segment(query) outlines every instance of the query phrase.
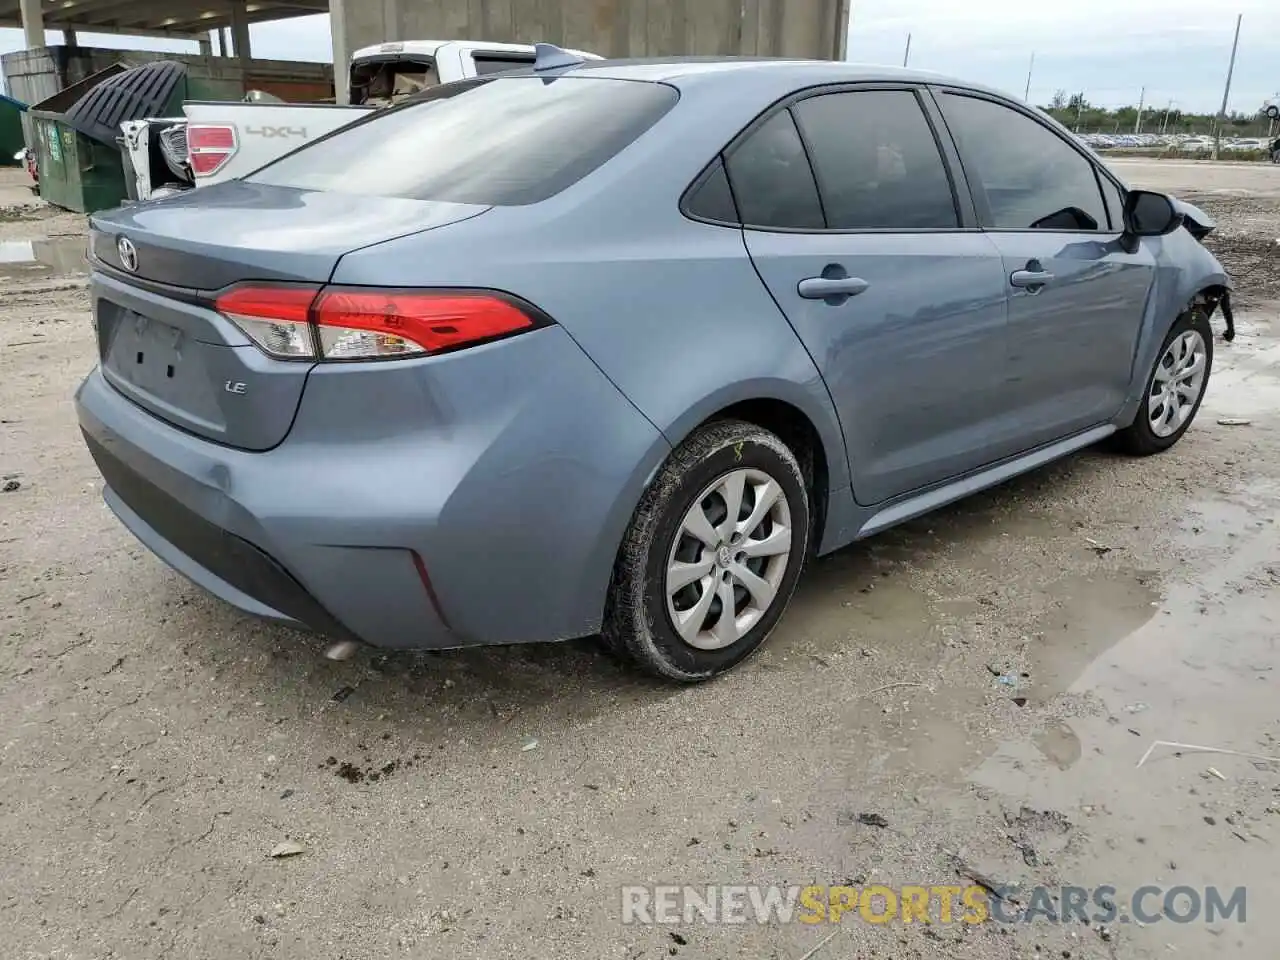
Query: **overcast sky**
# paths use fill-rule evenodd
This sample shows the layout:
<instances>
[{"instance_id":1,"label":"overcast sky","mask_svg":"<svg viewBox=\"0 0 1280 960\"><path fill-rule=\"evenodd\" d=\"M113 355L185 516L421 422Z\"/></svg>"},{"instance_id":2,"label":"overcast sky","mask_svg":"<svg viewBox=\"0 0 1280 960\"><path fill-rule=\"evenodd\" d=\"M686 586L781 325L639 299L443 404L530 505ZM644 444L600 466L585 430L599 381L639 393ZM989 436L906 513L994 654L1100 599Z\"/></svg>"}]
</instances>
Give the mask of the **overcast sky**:
<instances>
[{"instance_id":1,"label":"overcast sky","mask_svg":"<svg viewBox=\"0 0 1280 960\"><path fill-rule=\"evenodd\" d=\"M1046 103L1056 90L1083 91L1092 102L1111 107L1136 102L1144 85L1148 104L1164 106L1172 99L1187 110L1215 111L1220 103L1237 12L1245 15L1230 107L1251 112L1280 90L1280 1L1272 0L1227 0L1215 12L1212 0L1071 0L1065 3L1035 3L1024 0L854 0L848 58L868 62L901 64L908 32L912 34L910 65L981 82L1022 94L1031 52L1036 52L1030 97L1037 103ZM254 26L252 35L254 54L265 58L331 60L327 17L320 16ZM164 49L163 41L84 34L79 41L84 45ZM0 53L22 48L22 35L19 31L0 29ZM167 48L194 51L194 45L178 43ZM50 43L61 40L50 30Z\"/></svg>"}]
</instances>

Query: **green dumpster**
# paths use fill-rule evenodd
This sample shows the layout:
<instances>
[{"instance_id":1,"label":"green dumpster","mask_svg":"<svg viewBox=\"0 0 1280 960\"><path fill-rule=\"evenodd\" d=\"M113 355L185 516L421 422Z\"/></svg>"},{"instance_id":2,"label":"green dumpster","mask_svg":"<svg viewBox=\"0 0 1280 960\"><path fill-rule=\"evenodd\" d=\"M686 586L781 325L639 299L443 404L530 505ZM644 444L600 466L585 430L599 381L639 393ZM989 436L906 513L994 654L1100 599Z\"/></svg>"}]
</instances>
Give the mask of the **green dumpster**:
<instances>
[{"instance_id":1,"label":"green dumpster","mask_svg":"<svg viewBox=\"0 0 1280 960\"><path fill-rule=\"evenodd\" d=\"M89 213L118 206L125 195L124 173L119 150L81 134L66 123L64 115L32 110L30 115L38 158L41 196L52 204L81 213Z\"/></svg>"},{"instance_id":2,"label":"green dumpster","mask_svg":"<svg viewBox=\"0 0 1280 960\"><path fill-rule=\"evenodd\" d=\"M122 121L167 115L180 110L187 91L185 65L169 61L158 61L116 73L97 85L62 112L46 109L44 102L28 112L39 163L41 196L52 204L83 214L119 206L128 197L123 159L117 142Z\"/></svg>"},{"instance_id":3,"label":"green dumpster","mask_svg":"<svg viewBox=\"0 0 1280 960\"><path fill-rule=\"evenodd\" d=\"M14 156L25 147L22 115L27 109L27 105L0 93L0 165L9 165L15 163Z\"/></svg>"}]
</instances>

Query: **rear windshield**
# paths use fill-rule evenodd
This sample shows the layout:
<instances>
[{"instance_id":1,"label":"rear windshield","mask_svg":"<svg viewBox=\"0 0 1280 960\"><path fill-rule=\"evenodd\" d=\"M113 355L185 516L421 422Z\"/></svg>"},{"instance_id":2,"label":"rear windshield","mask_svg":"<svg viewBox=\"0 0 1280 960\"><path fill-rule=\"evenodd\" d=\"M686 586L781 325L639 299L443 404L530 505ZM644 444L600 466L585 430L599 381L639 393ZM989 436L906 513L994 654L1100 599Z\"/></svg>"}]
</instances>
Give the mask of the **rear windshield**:
<instances>
[{"instance_id":1,"label":"rear windshield","mask_svg":"<svg viewBox=\"0 0 1280 960\"><path fill-rule=\"evenodd\" d=\"M491 205L521 205L539 202L565 189L610 159L662 117L679 98L674 88L660 84L602 78L561 77L550 81L533 76L474 81L453 95L446 84L426 96L373 115L286 156L247 178L250 182L318 191Z\"/></svg>"},{"instance_id":2,"label":"rear windshield","mask_svg":"<svg viewBox=\"0 0 1280 960\"><path fill-rule=\"evenodd\" d=\"M350 87L350 102L354 105L386 106L438 85L439 79L434 60L430 58L399 57L382 60L367 60L353 63L351 70Z\"/></svg>"}]
</instances>

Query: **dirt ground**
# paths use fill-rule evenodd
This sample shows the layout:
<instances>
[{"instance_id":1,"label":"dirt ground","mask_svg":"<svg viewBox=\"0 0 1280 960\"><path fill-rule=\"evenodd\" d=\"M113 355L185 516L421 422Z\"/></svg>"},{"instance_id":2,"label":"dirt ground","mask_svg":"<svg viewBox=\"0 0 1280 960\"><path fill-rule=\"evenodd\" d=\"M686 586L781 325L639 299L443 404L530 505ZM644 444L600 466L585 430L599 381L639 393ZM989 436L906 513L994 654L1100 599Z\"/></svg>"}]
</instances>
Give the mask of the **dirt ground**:
<instances>
[{"instance_id":1,"label":"dirt ground","mask_svg":"<svg viewBox=\"0 0 1280 960\"><path fill-rule=\"evenodd\" d=\"M82 220L27 201L17 172L0 170L0 268L0 474L18 488L0 494L0 914L5 958L603 958L1124 958L1273 958L1280 922L1265 899L1280 884L1280 764L1163 748L1136 766L1156 739L1279 757L1280 515L1280 167L1137 161L1116 165L1132 183L1179 191L1222 219L1217 248L1241 285L1238 340L1217 343L1214 375L1198 422L1168 455L1141 461L1090 451L814 563L786 620L762 654L722 681L686 690L654 685L612 664L591 642L430 655L361 654L346 663L322 659L323 641L261 624L208 597L154 559L109 513L75 423L70 394L96 358L81 274ZM978 876L997 884L1115 886L1119 904L1139 885L1248 887L1247 922L898 924L622 926L619 888L630 883L953 884ZM22 264L21 242L54 238L34 251L54 265ZM292 858L268 856L285 839L306 847Z\"/></svg>"}]
</instances>

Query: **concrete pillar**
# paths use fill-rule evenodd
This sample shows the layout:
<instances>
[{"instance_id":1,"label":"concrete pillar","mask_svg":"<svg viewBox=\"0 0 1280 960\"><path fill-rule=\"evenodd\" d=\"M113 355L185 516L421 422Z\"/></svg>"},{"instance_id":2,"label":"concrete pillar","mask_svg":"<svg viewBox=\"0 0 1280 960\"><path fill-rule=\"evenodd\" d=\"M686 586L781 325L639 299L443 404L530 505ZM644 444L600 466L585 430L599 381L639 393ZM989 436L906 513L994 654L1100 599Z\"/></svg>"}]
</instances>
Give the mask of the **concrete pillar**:
<instances>
[{"instance_id":1,"label":"concrete pillar","mask_svg":"<svg viewBox=\"0 0 1280 960\"><path fill-rule=\"evenodd\" d=\"M247 62L252 56L251 52L250 35L245 0L234 0L231 7L231 29L232 41L236 57L243 62Z\"/></svg>"},{"instance_id":2,"label":"concrete pillar","mask_svg":"<svg viewBox=\"0 0 1280 960\"><path fill-rule=\"evenodd\" d=\"M611 56L732 55L825 58L843 58L853 0L335 0L330 4L336 39L340 23L345 52L386 41L416 38L475 38L531 42L547 40Z\"/></svg>"},{"instance_id":3,"label":"concrete pillar","mask_svg":"<svg viewBox=\"0 0 1280 960\"><path fill-rule=\"evenodd\" d=\"M832 26L834 37L833 59L839 61L847 60L849 33L852 27L853 10L852 5L852 0L837 0L834 12L834 22Z\"/></svg>"},{"instance_id":4,"label":"concrete pillar","mask_svg":"<svg viewBox=\"0 0 1280 960\"><path fill-rule=\"evenodd\" d=\"M206 36L198 40L199 52L201 56L208 57L212 55L212 41L210 36Z\"/></svg>"},{"instance_id":5,"label":"concrete pillar","mask_svg":"<svg viewBox=\"0 0 1280 960\"><path fill-rule=\"evenodd\" d=\"M350 101L350 73L349 64L351 51L347 38L347 0L330 0L330 12L335 102L340 105L348 105Z\"/></svg>"},{"instance_id":6,"label":"concrete pillar","mask_svg":"<svg viewBox=\"0 0 1280 960\"><path fill-rule=\"evenodd\" d=\"M230 51L227 28L220 28L217 32L219 43L219 57L230 57Z\"/></svg>"},{"instance_id":7,"label":"concrete pillar","mask_svg":"<svg viewBox=\"0 0 1280 960\"><path fill-rule=\"evenodd\" d=\"M20 15L24 32L25 45L27 49L42 48L46 46L43 17L40 0L20 0Z\"/></svg>"},{"instance_id":8,"label":"concrete pillar","mask_svg":"<svg viewBox=\"0 0 1280 960\"><path fill-rule=\"evenodd\" d=\"M78 38L75 29L63 27L62 31L63 35L63 42L66 47L73 49L78 46Z\"/></svg>"}]
</instances>

